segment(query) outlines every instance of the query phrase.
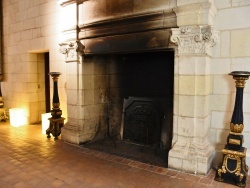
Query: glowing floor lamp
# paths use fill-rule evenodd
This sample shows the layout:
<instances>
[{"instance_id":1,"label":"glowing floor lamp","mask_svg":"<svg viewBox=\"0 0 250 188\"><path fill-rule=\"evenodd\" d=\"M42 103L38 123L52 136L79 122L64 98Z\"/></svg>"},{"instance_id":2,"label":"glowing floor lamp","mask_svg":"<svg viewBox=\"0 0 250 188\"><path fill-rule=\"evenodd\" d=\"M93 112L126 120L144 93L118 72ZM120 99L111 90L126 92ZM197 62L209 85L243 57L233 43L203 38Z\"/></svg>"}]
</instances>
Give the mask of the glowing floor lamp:
<instances>
[{"instance_id":1,"label":"glowing floor lamp","mask_svg":"<svg viewBox=\"0 0 250 188\"><path fill-rule=\"evenodd\" d=\"M46 134L46 131L49 127L50 123L49 118L51 118L51 113L43 113L45 114L41 114L42 124L42 134Z\"/></svg>"},{"instance_id":2,"label":"glowing floor lamp","mask_svg":"<svg viewBox=\"0 0 250 188\"><path fill-rule=\"evenodd\" d=\"M27 120L24 112L24 109L20 108L11 108L10 110L9 108L10 124L11 126L15 127L19 127L27 124Z\"/></svg>"},{"instance_id":3,"label":"glowing floor lamp","mask_svg":"<svg viewBox=\"0 0 250 188\"><path fill-rule=\"evenodd\" d=\"M49 135L52 134L53 135L55 140L59 138L58 137L61 133L61 128L62 128L64 124L64 119L66 118L61 117L62 113L62 110L60 110L60 105L58 93L58 78L60 74L59 72L52 72L48 74L51 75L53 80L53 97L51 115L53 117L49 118L50 124L48 129L46 130L47 138L48 138L52 137Z\"/></svg>"}]
</instances>

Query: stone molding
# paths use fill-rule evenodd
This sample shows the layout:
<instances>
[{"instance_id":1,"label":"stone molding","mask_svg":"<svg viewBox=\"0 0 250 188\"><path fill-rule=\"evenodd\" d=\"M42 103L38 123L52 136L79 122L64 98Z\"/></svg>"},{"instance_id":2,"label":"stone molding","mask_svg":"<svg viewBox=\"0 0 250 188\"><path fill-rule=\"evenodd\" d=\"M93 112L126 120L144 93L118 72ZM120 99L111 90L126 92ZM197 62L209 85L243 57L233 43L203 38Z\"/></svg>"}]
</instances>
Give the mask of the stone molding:
<instances>
[{"instance_id":1,"label":"stone molding","mask_svg":"<svg viewBox=\"0 0 250 188\"><path fill-rule=\"evenodd\" d=\"M214 23L214 19L217 12L217 10L213 3L209 2L206 2L202 3L198 3L183 5L173 9L177 16L177 24L180 28L182 26L193 25L213 25Z\"/></svg>"},{"instance_id":2,"label":"stone molding","mask_svg":"<svg viewBox=\"0 0 250 188\"><path fill-rule=\"evenodd\" d=\"M58 0L58 3L62 6L67 6L67 5L75 3L80 4L84 2L85 1L87 0Z\"/></svg>"},{"instance_id":3,"label":"stone molding","mask_svg":"<svg viewBox=\"0 0 250 188\"><path fill-rule=\"evenodd\" d=\"M65 56L65 60L66 64L68 62L74 62L79 61L79 56L83 55L84 53L85 46L79 41L75 41L73 42L64 42L59 44L60 46L60 53L64 54Z\"/></svg>"},{"instance_id":4,"label":"stone molding","mask_svg":"<svg viewBox=\"0 0 250 188\"><path fill-rule=\"evenodd\" d=\"M177 55L207 55L211 56L211 47L213 47L218 41L218 32L213 30L211 26L198 26L200 27L194 26L190 26L192 27L183 27L176 29L175 28L171 29L172 31L172 35L170 39L170 41L176 45L177 45Z\"/></svg>"},{"instance_id":5,"label":"stone molding","mask_svg":"<svg viewBox=\"0 0 250 188\"><path fill-rule=\"evenodd\" d=\"M211 166L213 158L215 154L214 147L206 140L204 140L203 144L202 142L198 144L194 143L179 141L183 139L178 139L178 140L173 146L169 153L169 160L168 167L174 169L180 170L184 172L195 174L197 174L206 175Z\"/></svg>"},{"instance_id":6,"label":"stone molding","mask_svg":"<svg viewBox=\"0 0 250 188\"><path fill-rule=\"evenodd\" d=\"M69 42L78 40L77 39L78 31L77 25L72 25L68 26L65 26L61 33L62 33L62 40L63 38L62 42L67 42L65 43Z\"/></svg>"},{"instance_id":7,"label":"stone molding","mask_svg":"<svg viewBox=\"0 0 250 188\"><path fill-rule=\"evenodd\" d=\"M80 31L79 34L79 39L84 39L100 37L120 35L134 33L149 31L162 29L177 28L177 22L175 13L171 10L159 10L161 11L150 12L135 14L127 16L117 17L110 19L105 19L94 22L88 23L79 23L78 27Z\"/></svg>"}]
</instances>

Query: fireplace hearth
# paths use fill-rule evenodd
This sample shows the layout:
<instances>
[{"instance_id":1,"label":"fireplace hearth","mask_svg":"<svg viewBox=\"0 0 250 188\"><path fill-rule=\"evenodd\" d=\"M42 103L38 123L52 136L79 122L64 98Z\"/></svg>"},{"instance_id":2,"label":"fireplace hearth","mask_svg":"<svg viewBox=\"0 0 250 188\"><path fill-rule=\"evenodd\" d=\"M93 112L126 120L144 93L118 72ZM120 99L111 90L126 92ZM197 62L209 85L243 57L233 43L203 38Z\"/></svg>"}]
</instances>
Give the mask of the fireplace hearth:
<instances>
[{"instance_id":1,"label":"fireplace hearth","mask_svg":"<svg viewBox=\"0 0 250 188\"><path fill-rule=\"evenodd\" d=\"M134 144L129 142L123 141L118 137L116 137L116 147L114 147L113 141L109 140L106 140L103 144L102 140L91 141L91 142L81 145L82 147L90 149L95 151L99 151L124 158L138 161L144 163L161 167L167 167L168 165L168 149L163 149L159 148L158 147L156 151L155 148L146 146L142 147L141 145Z\"/></svg>"}]
</instances>

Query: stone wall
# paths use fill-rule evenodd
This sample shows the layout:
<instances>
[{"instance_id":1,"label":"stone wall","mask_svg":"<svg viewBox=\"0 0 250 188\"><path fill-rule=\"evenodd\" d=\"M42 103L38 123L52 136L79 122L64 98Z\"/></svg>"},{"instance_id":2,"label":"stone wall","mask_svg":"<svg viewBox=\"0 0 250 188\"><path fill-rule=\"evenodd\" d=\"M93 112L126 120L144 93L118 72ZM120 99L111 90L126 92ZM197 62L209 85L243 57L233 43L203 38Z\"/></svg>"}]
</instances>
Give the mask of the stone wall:
<instances>
[{"instance_id":1,"label":"stone wall","mask_svg":"<svg viewBox=\"0 0 250 188\"><path fill-rule=\"evenodd\" d=\"M175 64L175 77L173 139L173 149L170 153L170 167L188 172L205 174L211 165L212 158L215 166L221 156L220 152L225 144L234 105L235 91L234 80L228 75L231 71L242 70L250 71L250 47L249 43L250 37L250 24L249 20L250 4L249 0L146 0L109 1L103 0L80 1L79 11L73 0L3 0L3 80L2 87L3 99L7 108L23 107L31 124L40 121L40 114L45 109L42 105L38 107L41 102L39 95L44 84L39 81L40 77L39 67L43 64L43 52L50 52L50 71L61 72L62 74L59 78L59 94L63 116L68 118L68 123L65 127L62 138L76 144L94 137L97 131L101 121L101 130L105 131L104 106L101 93L105 94L105 90L107 82L103 82L109 74L110 69L104 66L108 63L100 59L91 59L85 58L81 59L83 50L79 42L77 24L82 26L87 23L95 22L117 18L122 14L128 17L149 12L158 12L164 10L173 10L177 17L177 23L172 30L172 46L176 51ZM245 128L243 132L245 140L244 146L250 149L250 109L249 105L250 99L250 81L247 81L244 96L244 120ZM199 37L207 33L214 34L213 30L218 31L218 43L212 46L213 37L206 41ZM71 46L66 53L65 49L60 49L64 54L59 53L59 44ZM198 36L195 40L183 39L187 36ZM213 154L213 147L217 152L216 158ZM111 85L117 85L112 77ZM183 43L175 41L179 37ZM197 47L187 46L191 43ZM80 16L77 21L77 12ZM100 88L104 88L101 92Z\"/></svg>"},{"instance_id":2,"label":"stone wall","mask_svg":"<svg viewBox=\"0 0 250 188\"><path fill-rule=\"evenodd\" d=\"M7 108L24 108L26 117L29 123L36 123L41 121L41 113L45 113L45 106L41 104L42 97L40 93L44 91L44 85L41 80L45 75L41 76L41 67L44 62L43 55L44 52L49 52L50 56L50 71L59 72L63 72L59 79L59 94L63 116L67 117L65 85L66 82L64 57L59 52L59 43L61 31L60 24L60 7L57 1L51 0L44 1L34 0L13 1L3 0L3 53L3 78L2 89L4 101ZM52 79L51 80L51 86L53 86Z\"/></svg>"},{"instance_id":3,"label":"stone wall","mask_svg":"<svg viewBox=\"0 0 250 188\"><path fill-rule=\"evenodd\" d=\"M212 92L210 96L211 112L211 125L209 138L214 145L218 154L218 158L222 157L220 151L224 147L229 131L230 131L229 126L231 119L234 106L235 94L236 90L235 87L235 83L231 76L227 75L232 71L250 71L250 47L249 43L250 39L250 25L249 21L250 11L250 1L246 0L233 0L231 1L214 1L216 7L218 11L215 20L214 28L220 31L220 44L213 49L213 55L211 60ZM245 125L243 133L245 139L244 146L250 150L250 105L249 107L250 99L250 82L247 80L244 92L243 106L244 118L244 125ZM249 166L249 158L247 162Z\"/></svg>"}]
</instances>

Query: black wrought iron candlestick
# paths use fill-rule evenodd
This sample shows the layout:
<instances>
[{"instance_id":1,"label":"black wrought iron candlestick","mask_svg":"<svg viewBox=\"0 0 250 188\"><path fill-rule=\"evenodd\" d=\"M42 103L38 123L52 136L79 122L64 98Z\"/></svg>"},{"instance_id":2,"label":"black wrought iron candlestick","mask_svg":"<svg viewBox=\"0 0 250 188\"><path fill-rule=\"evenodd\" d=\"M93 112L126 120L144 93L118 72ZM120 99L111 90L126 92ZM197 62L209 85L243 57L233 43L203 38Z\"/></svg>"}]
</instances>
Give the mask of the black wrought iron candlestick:
<instances>
[{"instance_id":1,"label":"black wrought iron candlestick","mask_svg":"<svg viewBox=\"0 0 250 188\"><path fill-rule=\"evenodd\" d=\"M61 133L61 128L62 128L64 124L64 119L66 118L61 117L62 113L62 110L60 110L60 104L58 92L58 78L60 74L59 72L52 72L48 74L51 75L53 80L53 97L51 115L53 117L49 118L50 124L48 129L46 130L47 138L48 138L52 137L49 135L52 134L53 135L55 140L59 138L58 137Z\"/></svg>"},{"instance_id":2,"label":"black wrought iron candlestick","mask_svg":"<svg viewBox=\"0 0 250 188\"><path fill-rule=\"evenodd\" d=\"M231 183L235 183L241 187L245 187L248 169L248 167L245 162L246 154L246 148L242 146L244 140L243 137L242 132L244 128L243 117L243 93L245 85L245 81L250 77L250 72L242 71L234 71L228 75L232 75L235 80L236 86L236 93L235 104L233 113L230 125L230 132L227 138L227 143L225 147L222 151L223 157L222 163L219 166L216 171L215 180L220 181Z\"/></svg>"}]
</instances>

